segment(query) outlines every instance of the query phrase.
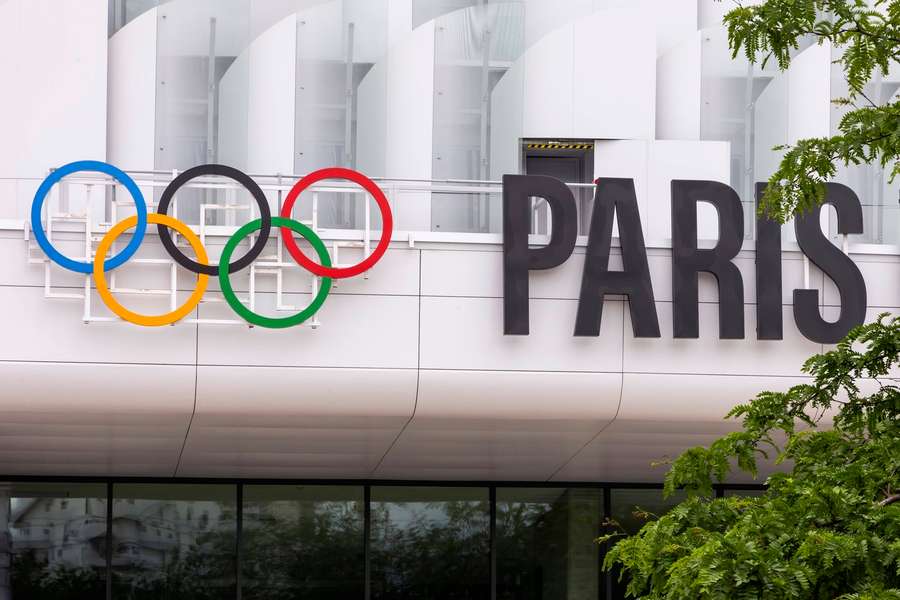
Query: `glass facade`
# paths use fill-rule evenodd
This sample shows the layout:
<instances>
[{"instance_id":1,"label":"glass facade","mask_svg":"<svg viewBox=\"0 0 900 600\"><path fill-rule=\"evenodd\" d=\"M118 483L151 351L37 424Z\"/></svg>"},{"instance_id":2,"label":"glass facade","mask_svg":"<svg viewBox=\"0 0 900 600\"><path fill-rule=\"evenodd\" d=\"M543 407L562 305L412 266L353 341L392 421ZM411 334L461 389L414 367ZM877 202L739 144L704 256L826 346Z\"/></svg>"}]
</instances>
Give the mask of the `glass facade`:
<instances>
[{"instance_id":1,"label":"glass facade","mask_svg":"<svg viewBox=\"0 0 900 600\"><path fill-rule=\"evenodd\" d=\"M62 598L103 598L106 588L108 535L107 524L107 488L102 484L33 483L23 482L0 485L0 597L5 598L36 600Z\"/></svg>"},{"instance_id":2,"label":"glass facade","mask_svg":"<svg viewBox=\"0 0 900 600\"><path fill-rule=\"evenodd\" d=\"M497 600L585 600L598 598L601 583L600 560L600 547L594 541L601 532L603 513L603 490L584 488L502 488L497 490L496 520L497 570Z\"/></svg>"},{"instance_id":3,"label":"glass facade","mask_svg":"<svg viewBox=\"0 0 900 600\"><path fill-rule=\"evenodd\" d=\"M362 486L333 486L249 485L243 487L241 586L243 600L294 599L362 598L365 590L364 491Z\"/></svg>"},{"instance_id":4,"label":"glass facade","mask_svg":"<svg viewBox=\"0 0 900 600\"><path fill-rule=\"evenodd\" d=\"M113 486L111 539L112 597L134 599L211 599L234 597L236 586L236 485L178 485L126 484Z\"/></svg>"},{"instance_id":5,"label":"glass facade","mask_svg":"<svg viewBox=\"0 0 900 600\"><path fill-rule=\"evenodd\" d=\"M412 486L395 484L111 482L48 482L12 481L0 485L0 598L15 600L103 599L128 600L261 600L265 599L308 600L594 600L623 598L623 586L601 570L603 548L594 542L610 518L631 534L651 515L661 515L683 497L662 498L661 489L653 487L628 488L591 484L573 486L432 484ZM744 486L718 489L719 494L753 495L759 491Z\"/></svg>"},{"instance_id":6,"label":"glass facade","mask_svg":"<svg viewBox=\"0 0 900 600\"><path fill-rule=\"evenodd\" d=\"M376 600L458 600L490 597L490 525L489 492L487 488L383 487L373 487L371 501L371 599Z\"/></svg>"}]
</instances>

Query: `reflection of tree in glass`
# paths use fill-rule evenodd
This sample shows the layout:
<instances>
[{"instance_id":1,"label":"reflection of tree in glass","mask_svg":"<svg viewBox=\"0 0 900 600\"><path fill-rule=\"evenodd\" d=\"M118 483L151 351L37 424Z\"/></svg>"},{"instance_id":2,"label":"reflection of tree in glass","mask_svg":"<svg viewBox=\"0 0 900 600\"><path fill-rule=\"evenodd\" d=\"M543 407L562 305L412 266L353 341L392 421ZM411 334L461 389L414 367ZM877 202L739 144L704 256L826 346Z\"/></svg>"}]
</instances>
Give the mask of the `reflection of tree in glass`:
<instances>
[{"instance_id":1,"label":"reflection of tree in glass","mask_svg":"<svg viewBox=\"0 0 900 600\"><path fill-rule=\"evenodd\" d=\"M281 600L342 600L362 597L364 590L364 557L362 507L358 502L320 502L297 515L291 511L279 511L276 503L272 503L252 519L245 517L242 539L242 600L266 600L274 598Z\"/></svg>"},{"instance_id":2,"label":"reflection of tree in glass","mask_svg":"<svg viewBox=\"0 0 900 600\"><path fill-rule=\"evenodd\" d=\"M376 600L481 600L489 597L489 512L487 501L447 501L443 502L410 502L372 503L372 598Z\"/></svg>"},{"instance_id":3,"label":"reflection of tree in glass","mask_svg":"<svg viewBox=\"0 0 900 600\"><path fill-rule=\"evenodd\" d=\"M74 568L63 566L48 568L45 562L38 559L33 549L23 553L14 555L11 568L12 597L16 599L39 600L93 600L105 596L105 579L101 570L92 568Z\"/></svg>"},{"instance_id":4,"label":"reflection of tree in glass","mask_svg":"<svg viewBox=\"0 0 900 600\"><path fill-rule=\"evenodd\" d=\"M546 539L542 532L546 529L545 517L548 507L542 504L518 502L498 506L497 515L498 599L508 600L524 598L540 598L539 590L543 588L544 570L539 567L540 562L536 555L535 539ZM552 541L542 550L549 554L556 554L559 550ZM528 594L529 590L534 590L534 595Z\"/></svg>"},{"instance_id":5,"label":"reflection of tree in glass","mask_svg":"<svg viewBox=\"0 0 900 600\"><path fill-rule=\"evenodd\" d=\"M186 551L176 548L171 551L167 561L159 571L130 574L113 573L113 596L118 600L221 600L235 597L235 533L233 529L201 533Z\"/></svg>"},{"instance_id":6,"label":"reflection of tree in glass","mask_svg":"<svg viewBox=\"0 0 900 600\"><path fill-rule=\"evenodd\" d=\"M538 600L547 599L574 600L597 598L599 581L599 551L594 541L602 513L602 500L597 490L532 490L498 492L497 513L497 599L502 600Z\"/></svg>"}]
</instances>

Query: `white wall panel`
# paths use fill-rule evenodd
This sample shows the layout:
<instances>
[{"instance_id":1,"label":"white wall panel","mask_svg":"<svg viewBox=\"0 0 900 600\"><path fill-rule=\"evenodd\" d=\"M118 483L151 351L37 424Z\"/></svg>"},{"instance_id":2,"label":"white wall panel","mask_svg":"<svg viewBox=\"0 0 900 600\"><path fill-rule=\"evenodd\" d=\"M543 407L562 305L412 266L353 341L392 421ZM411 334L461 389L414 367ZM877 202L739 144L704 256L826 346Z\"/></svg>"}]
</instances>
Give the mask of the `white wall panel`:
<instances>
[{"instance_id":1,"label":"white wall panel","mask_svg":"<svg viewBox=\"0 0 900 600\"><path fill-rule=\"evenodd\" d=\"M570 23L582 20L594 13L601 12L614 15L613 10L622 7L637 8L652 22L658 48L663 52L697 29L698 15L697 0L555 0L551 2L544 0L525 0L525 44L528 48L549 32Z\"/></svg>"},{"instance_id":2,"label":"white wall panel","mask_svg":"<svg viewBox=\"0 0 900 600\"><path fill-rule=\"evenodd\" d=\"M812 45L801 52L794 58L789 69L785 72L777 74L761 93L755 104L755 176L758 181L765 181L774 173L780 163L783 151L772 151L776 145L792 144L801 138L830 136L831 88L830 84L831 54L831 45ZM787 239L794 239L791 234Z\"/></svg>"},{"instance_id":3,"label":"white wall panel","mask_svg":"<svg viewBox=\"0 0 900 600\"><path fill-rule=\"evenodd\" d=\"M576 338L572 335L582 266L582 248L561 267L531 275L531 336L502 335L502 254L497 246L436 246L394 250L366 279L345 282L323 307L320 328L271 331L241 326L182 325L152 330L122 323L82 325L80 303L45 299L39 286L41 267L24 265L24 242L7 236L0 239L0 250L23 261L8 261L0 276L0 305L9 306L0 366L41 360L0 398L0 415L16 427L0 431L0 449L8 444L9 473L52 474L65 453L68 474L171 474L193 405L194 360L199 360L197 408L179 476L443 478L447 479L542 479L567 480L657 481L663 472L649 462L711 440L729 426L720 420L728 406L797 376L803 360L821 348L796 332L789 302L793 288L802 286L802 260L794 250L784 253L784 341L756 341L754 253L745 250L735 261L745 278L746 340L718 340L718 295L710 277L701 277L700 339L671 339L671 256L667 249L651 248L648 253L662 335L661 339L633 339L624 301L607 301L600 338ZM870 299L891 309L897 302L893 256L854 255L871 286ZM136 264L121 270L123 286L165 277ZM235 318L224 304L209 301L201 306L202 316ZM136 397L115 387L132 383L158 397ZM74 381L76 393L53 393L51 387ZM422 254L421 326L419 322L418 254ZM269 313L272 294L260 294L259 311ZM158 244L150 240L142 256L157 256ZM812 284L821 289L823 274L813 268ZM38 398L21 411L18 395ZM110 387L110 396L93 390L94 381ZM158 299L142 305L149 313L160 309ZM147 366L164 359L180 367ZM625 389L619 409L619 388L624 370ZM825 307L825 318L835 318L836 308ZM286 300L298 303L309 299L290 294ZM120 363L124 370L94 363ZM871 307L869 319L885 309ZM612 265L621 264L616 248Z\"/></svg>"},{"instance_id":4,"label":"white wall panel","mask_svg":"<svg viewBox=\"0 0 900 600\"><path fill-rule=\"evenodd\" d=\"M530 47L544 37L548 32L559 29L574 20L582 18L600 8L599 4L607 4L609 0L556 0L550 3L543 0L525 0L524 22L525 47Z\"/></svg>"},{"instance_id":5,"label":"white wall panel","mask_svg":"<svg viewBox=\"0 0 900 600\"><path fill-rule=\"evenodd\" d=\"M8 235L0 237L0 255L10 258L0 262L0 282L6 286L44 286L44 267L27 263L25 259L26 244L19 231L17 235L8 231ZM55 287L73 287L79 292L83 287L85 276L51 265L51 280ZM55 232L53 242L56 248L65 255L77 259L82 258L84 251L83 235L82 240L68 239L63 234L58 237ZM36 249L32 251L32 257L39 258L44 256L40 249ZM77 307L69 306L77 311Z\"/></svg>"},{"instance_id":6,"label":"white wall panel","mask_svg":"<svg viewBox=\"0 0 900 600\"><path fill-rule=\"evenodd\" d=\"M329 0L267 0L263 2L250 2L250 39L255 39L261 35L273 25L287 16L301 10L307 6L324 2Z\"/></svg>"},{"instance_id":7,"label":"white wall panel","mask_svg":"<svg viewBox=\"0 0 900 600\"><path fill-rule=\"evenodd\" d=\"M825 137L830 134L831 92L831 44L827 43L820 45L814 44L797 55L791 62L791 66L788 72L788 142L793 143L801 139L813 137Z\"/></svg>"},{"instance_id":8,"label":"white wall panel","mask_svg":"<svg viewBox=\"0 0 900 600\"><path fill-rule=\"evenodd\" d=\"M525 66L523 126L522 137L567 137L572 135L573 95L567 92L574 89L573 30L569 24L549 33L525 53L522 59Z\"/></svg>"},{"instance_id":9,"label":"white wall panel","mask_svg":"<svg viewBox=\"0 0 900 600\"><path fill-rule=\"evenodd\" d=\"M419 399L413 424L436 420L451 426L490 430L502 429L527 431L539 429L546 424L569 422L577 429L591 430L596 425L605 426L615 417L619 402L619 374L597 373L553 373L530 371L479 371L423 370L419 381Z\"/></svg>"},{"instance_id":10,"label":"white wall panel","mask_svg":"<svg viewBox=\"0 0 900 600\"><path fill-rule=\"evenodd\" d=\"M248 156L252 150L249 143L250 96L258 92L251 87L250 74L252 58L252 50L248 47L233 61L218 83L218 123L216 151L216 162L239 168L248 169ZM281 171L277 169L257 172L293 172L292 168L288 171Z\"/></svg>"},{"instance_id":11,"label":"white wall panel","mask_svg":"<svg viewBox=\"0 0 900 600\"><path fill-rule=\"evenodd\" d=\"M400 43L390 49L384 59L373 67L363 79L358 89L358 168L370 176L384 176L394 178L431 179L432 169L433 100L434 80L434 23L430 22L419 27ZM403 200L394 203L395 222L404 224L404 229L428 231L431 227L430 204L426 192L403 194Z\"/></svg>"},{"instance_id":12,"label":"white wall panel","mask_svg":"<svg viewBox=\"0 0 900 600\"><path fill-rule=\"evenodd\" d=\"M599 12L587 19L576 21L572 27L573 53L572 120L570 136L580 138L653 139L655 134L656 60L656 47L654 31L646 28L646 12L642 11L640 4L629 4L623 7ZM553 88L542 86L541 91L549 94ZM535 87L526 83L526 93ZM554 68L559 69L561 63L557 62Z\"/></svg>"},{"instance_id":13,"label":"white wall panel","mask_svg":"<svg viewBox=\"0 0 900 600\"><path fill-rule=\"evenodd\" d=\"M401 2L386 2L382 1L350 2L334 2L342 8L344 24L354 23L354 45L353 52L355 62L373 63L381 59L391 44L391 35L400 33L389 26L391 18L396 18L397 13L403 11L405 5L409 6L410 19L407 23L405 34L409 33L412 23L411 0L405 0ZM390 4L401 4L392 10ZM402 35L394 40L402 39Z\"/></svg>"},{"instance_id":14,"label":"white wall panel","mask_svg":"<svg viewBox=\"0 0 900 600\"><path fill-rule=\"evenodd\" d=\"M499 181L506 174L515 174L520 172L520 140L523 130L523 115L525 99L524 92L524 78L525 64L519 61L509 68L492 90L490 106L491 113L490 148L491 179Z\"/></svg>"},{"instance_id":15,"label":"white wall panel","mask_svg":"<svg viewBox=\"0 0 900 600\"><path fill-rule=\"evenodd\" d=\"M401 247L390 248L376 265L367 271L365 276L360 276L333 281L333 294L356 294L411 295L416 296L419 292L420 262L420 250ZM363 259L361 250L341 249L342 262L355 263Z\"/></svg>"},{"instance_id":16,"label":"white wall panel","mask_svg":"<svg viewBox=\"0 0 900 600\"><path fill-rule=\"evenodd\" d=\"M132 21L113 35L109 40L108 117L108 158L111 163L124 170L150 170L154 169L155 143L156 88L157 8L153 8Z\"/></svg>"},{"instance_id":17,"label":"white wall panel","mask_svg":"<svg viewBox=\"0 0 900 600\"><path fill-rule=\"evenodd\" d=\"M387 76L388 66L386 60L372 66L357 88L357 168L369 176L385 176L386 170L385 143L387 136Z\"/></svg>"},{"instance_id":18,"label":"white wall panel","mask_svg":"<svg viewBox=\"0 0 900 600\"><path fill-rule=\"evenodd\" d=\"M434 68L434 24L430 23L418 28L401 44L391 49L387 57L388 62L387 85L388 94L387 115L387 132L386 175L397 178L414 178L431 179L432 151Z\"/></svg>"},{"instance_id":19,"label":"white wall panel","mask_svg":"<svg viewBox=\"0 0 900 600\"><path fill-rule=\"evenodd\" d=\"M404 38L410 33L412 26L412 0L389 0L387 6L388 47L392 46Z\"/></svg>"},{"instance_id":20,"label":"white wall panel","mask_svg":"<svg viewBox=\"0 0 900 600\"><path fill-rule=\"evenodd\" d=\"M195 328L185 326L148 328L116 323L82 323L82 302L43 298L43 288L0 287L0 306L10 307L0 315L0 326L7 342L0 346L0 360L25 361L97 362L159 364L194 364ZM153 301L132 300L126 304L134 310L145 310L161 312ZM92 298L97 316L111 316L95 293Z\"/></svg>"},{"instance_id":21,"label":"white wall panel","mask_svg":"<svg viewBox=\"0 0 900 600\"><path fill-rule=\"evenodd\" d=\"M696 32L657 59L656 104L656 138L666 140L700 140L701 94L701 33Z\"/></svg>"},{"instance_id":22,"label":"white wall panel","mask_svg":"<svg viewBox=\"0 0 900 600\"><path fill-rule=\"evenodd\" d=\"M378 263L367 271L367 276L362 275L349 278L333 280L330 295L367 295L414 296L418 294L419 284L419 253L417 249L395 248L388 250ZM283 270L283 291L289 293L310 293L311 274L302 267L297 267ZM276 288L275 276L257 273L256 277L255 290L262 292L274 292ZM230 278L234 290L245 293L249 288L249 269L233 274ZM363 259L361 250L341 248L340 259L343 264L356 263ZM219 256L221 249L221 244L207 244L210 256ZM208 287L210 291L220 291L218 278L211 278ZM304 243L297 244L306 255L315 256L315 252ZM275 253L275 240L268 244L266 252L271 256ZM283 257L290 264L293 260L285 250ZM193 285L190 281L185 281L185 285ZM329 248L333 260L333 249ZM0 248L4 247L0 239Z\"/></svg>"},{"instance_id":23,"label":"white wall panel","mask_svg":"<svg viewBox=\"0 0 900 600\"><path fill-rule=\"evenodd\" d=\"M657 53L661 56L694 34L698 28L699 9L697 0L644 0L644 14L649 13L654 18L656 29L656 39Z\"/></svg>"},{"instance_id":24,"label":"white wall panel","mask_svg":"<svg viewBox=\"0 0 900 600\"><path fill-rule=\"evenodd\" d=\"M168 30L164 36L168 47L160 48L160 55L168 57L181 56L207 57L209 53L209 21L211 17L216 17L215 56L238 56L250 40L252 18L250 4L228 3L217 0L168 0L162 3L159 12L165 19L164 25Z\"/></svg>"},{"instance_id":25,"label":"white wall panel","mask_svg":"<svg viewBox=\"0 0 900 600\"><path fill-rule=\"evenodd\" d=\"M426 478L457 478L464 476L506 480L525 478L539 480L546 479L614 418L619 402L621 377L617 374L593 373L567 373L423 370L420 374L416 414L374 475L380 478L420 478L424 472Z\"/></svg>"},{"instance_id":26,"label":"white wall panel","mask_svg":"<svg viewBox=\"0 0 900 600\"><path fill-rule=\"evenodd\" d=\"M784 340L756 340L756 306L745 305L745 339L719 339L718 304L699 304L699 339L672 338L672 303L656 302L661 338L634 338L631 334L630 316L625 314L624 368L627 373L674 373L750 375L755 376L776 375L799 376L801 365L811 355L821 350L821 345L809 341L800 334L794 323L791 307L783 307Z\"/></svg>"},{"instance_id":27,"label":"white wall panel","mask_svg":"<svg viewBox=\"0 0 900 600\"><path fill-rule=\"evenodd\" d=\"M898 290L900 290L900 261L895 257L851 254L852 259L862 274L866 284L867 300L868 307L891 309L897 305ZM840 306L841 301L839 292L830 279L826 277L826 284L824 288L824 297L822 301L827 306Z\"/></svg>"},{"instance_id":28,"label":"white wall panel","mask_svg":"<svg viewBox=\"0 0 900 600\"><path fill-rule=\"evenodd\" d=\"M97 364L0 362L0 375L5 383L0 390L0 472L11 474L40 475L90 475L123 474L155 476L171 476L174 472L193 407L195 367L156 366L129 364Z\"/></svg>"},{"instance_id":29,"label":"white wall panel","mask_svg":"<svg viewBox=\"0 0 900 600\"><path fill-rule=\"evenodd\" d=\"M235 476L268 476L279 472L293 477L346 476L369 476L411 416L415 405L417 377L416 370L274 368L199 367L197 384L197 408L186 443L179 476L203 476L212 465L217 474Z\"/></svg>"},{"instance_id":30,"label":"white wall panel","mask_svg":"<svg viewBox=\"0 0 900 600\"><path fill-rule=\"evenodd\" d=\"M831 47L830 43L812 45L801 52L793 59L788 74L788 142L793 143L800 139L815 137L824 137L830 135L831 88Z\"/></svg>"},{"instance_id":31,"label":"white wall panel","mask_svg":"<svg viewBox=\"0 0 900 600\"><path fill-rule=\"evenodd\" d=\"M615 421L601 433L555 476L554 480L660 481L665 472L666 466L653 467L652 463L671 458L691 446L708 444L717 437L739 428L739 421L722 419L733 406L750 400L761 390L783 391L794 385L809 381L798 377L744 377L740 376L633 374L626 373L624 377L621 407ZM732 477L736 480L747 480L740 477Z\"/></svg>"},{"instance_id":32,"label":"white wall panel","mask_svg":"<svg viewBox=\"0 0 900 600\"><path fill-rule=\"evenodd\" d=\"M701 46L702 75L707 85L720 85L727 80L739 80L742 99L749 64L742 52L732 59L726 27L719 22L708 27L704 26L700 32ZM754 65L754 77L760 77L762 73L760 65ZM770 75L774 72L771 63L766 68L765 73ZM727 1L720 4L725 5Z\"/></svg>"},{"instance_id":33,"label":"white wall panel","mask_svg":"<svg viewBox=\"0 0 900 600\"><path fill-rule=\"evenodd\" d=\"M736 7L737 3L732 0L698 0L698 23L700 28L705 28L715 26L721 26L725 15ZM763 0L742 0L740 5L749 6L760 4Z\"/></svg>"},{"instance_id":34,"label":"white wall panel","mask_svg":"<svg viewBox=\"0 0 900 600\"><path fill-rule=\"evenodd\" d=\"M36 181L4 186L4 192L14 196L3 196L3 217L22 218L27 214L34 191L49 169L78 159L106 159L107 69L107 4L99 0L8 0L0 4L0 77L4 91L0 96L0 178L36 178Z\"/></svg>"},{"instance_id":35,"label":"white wall panel","mask_svg":"<svg viewBox=\"0 0 900 600\"><path fill-rule=\"evenodd\" d=\"M335 32L342 32L343 2L333 0L326 2L322 2L298 11L298 20L300 27L299 51L302 60L319 60L344 61L343 35L335 35Z\"/></svg>"},{"instance_id":36,"label":"white wall panel","mask_svg":"<svg viewBox=\"0 0 900 600\"><path fill-rule=\"evenodd\" d=\"M622 365L621 343L622 302L607 300L604 304L602 326L598 337L573 337L577 301L531 299L530 304L531 327L529 336L502 336L502 300L487 298L453 298L423 297L421 308L421 368L430 369L518 370L616 372Z\"/></svg>"},{"instance_id":37,"label":"white wall panel","mask_svg":"<svg viewBox=\"0 0 900 600\"><path fill-rule=\"evenodd\" d=\"M498 251L481 251L477 249L463 250L422 250L422 294L426 296L461 296L503 298L503 253ZM533 298L577 299L579 295L584 261L583 249L578 248L561 266L548 270L532 271L529 276L529 295ZM611 257L611 265L618 261L620 257Z\"/></svg>"},{"instance_id":38,"label":"white wall panel","mask_svg":"<svg viewBox=\"0 0 900 600\"><path fill-rule=\"evenodd\" d=\"M519 59L525 66L523 125L522 137L634 138L653 139L656 55L654 33L641 26L641 12L632 5L598 12L585 19L548 33Z\"/></svg>"},{"instance_id":39,"label":"white wall panel","mask_svg":"<svg viewBox=\"0 0 900 600\"><path fill-rule=\"evenodd\" d=\"M238 57L220 81L220 151L225 164L245 164L249 173L292 173L294 166L294 141L296 53L296 15L288 15L256 38ZM246 114L227 115L223 112L227 103L246 97ZM230 153L239 156L242 148L245 162L225 160L226 148L230 148ZM234 109L240 110L242 103L238 102ZM236 127L237 131L230 131L228 127ZM239 61L248 63L240 66ZM249 72L249 83L246 77Z\"/></svg>"},{"instance_id":40,"label":"white wall panel","mask_svg":"<svg viewBox=\"0 0 900 600\"><path fill-rule=\"evenodd\" d=\"M780 74L769 83L756 100L755 107L754 133L755 137L754 154L754 176L759 181L765 181L776 171L784 151L774 151L773 147L788 143L788 114L787 105L788 83L786 74Z\"/></svg>"},{"instance_id":41,"label":"white wall panel","mask_svg":"<svg viewBox=\"0 0 900 600\"><path fill-rule=\"evenodd\" d=\"M290 366L391 368L415 368L417 363L418 299L414 297L392 296L335 296L328 298L317 315L322 324L319 328L297 327L286 329L268 329L256 327L203 325L199 332L198 361L203 365ZM200 308L201 318L233 318L234 314L228 306L221 303L203 303ZM259 294L256 309L261 314L284 316L291 313L274 312L274 294ZM301 295L285 295L285 302L302 307L309 303L309 294Z\"/></svg>"}]
</instances>

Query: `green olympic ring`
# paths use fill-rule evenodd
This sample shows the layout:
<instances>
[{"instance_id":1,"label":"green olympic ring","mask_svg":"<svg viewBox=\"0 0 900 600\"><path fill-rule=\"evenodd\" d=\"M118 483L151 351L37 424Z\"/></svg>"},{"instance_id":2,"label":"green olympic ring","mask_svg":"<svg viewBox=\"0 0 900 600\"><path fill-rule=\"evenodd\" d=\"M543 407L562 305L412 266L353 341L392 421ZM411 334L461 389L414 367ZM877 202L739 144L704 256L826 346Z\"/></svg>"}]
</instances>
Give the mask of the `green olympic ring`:
<instances>
[{"instance_id":1,"label":"green olympic ring","mask_svg":"<svg viewBox=\"0 0 900 600\"><path fill-rule=\"evenodd\" d=\"M219 268L218 274L221 290L229 306L249 323L269 328L286 328L302 323L315 314L322 306L331 288L332 278L322 277L318 292L309 305L301 311L288 317L276 318L262 316L246 308L235 294L229 278L228 268ZM286 227L301 235L312 245L324 266L331 267L331 261L323 241L307 226L294 220L281 217L271 217L272 226ZM219 265L229 265L232 254L240 241L253 232L261 229L261 219L256 219L239 228L228 240L221 254Z\"/></svg>"}]
</instances>

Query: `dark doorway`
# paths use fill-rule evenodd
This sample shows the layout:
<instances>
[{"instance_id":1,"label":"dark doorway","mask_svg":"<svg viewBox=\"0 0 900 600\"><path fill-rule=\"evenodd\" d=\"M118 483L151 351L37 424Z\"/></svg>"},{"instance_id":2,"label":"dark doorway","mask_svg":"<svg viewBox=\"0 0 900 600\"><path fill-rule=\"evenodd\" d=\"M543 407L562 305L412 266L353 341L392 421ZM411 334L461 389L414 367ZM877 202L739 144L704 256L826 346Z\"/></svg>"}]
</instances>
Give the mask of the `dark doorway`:
<instances>
[{"instance_id":1,"label":"dark doorway","mask_svg":"<svg viewBox=\"0 0 900 600\"><path fill-rule=\"evenodd\" d=\"M591 184L593 180L593 143L582 141L565 141L529 140L524 142L522 147L524 172L531 175L535 174L554 177L566 183ZM579 211L579 235L586 234L591 211L593 191L590 187L572 188ZM536 211L536 221L540 224L534 233L545 233L543 225L546 208Z\"/></svg>"}]
</instances>

